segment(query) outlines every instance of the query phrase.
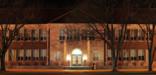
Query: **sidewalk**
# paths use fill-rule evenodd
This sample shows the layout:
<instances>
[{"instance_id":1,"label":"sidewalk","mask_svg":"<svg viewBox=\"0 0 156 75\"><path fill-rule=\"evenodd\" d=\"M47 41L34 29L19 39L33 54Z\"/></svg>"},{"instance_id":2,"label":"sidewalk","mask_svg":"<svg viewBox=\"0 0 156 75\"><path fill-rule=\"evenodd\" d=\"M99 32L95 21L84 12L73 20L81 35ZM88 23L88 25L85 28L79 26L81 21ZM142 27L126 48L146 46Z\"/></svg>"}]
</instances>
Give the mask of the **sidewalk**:
<instances>
[{"instance_id":1,"label":"sidewalk","mask_svg":"<svg viewBox=\"0 0 156 75\"><path fill-rule=\"evenodd\" d=\"M75 70L61 69L7 69L7 71L12 72L111 72L111 69L104 69L90 70ZM118 69L118 72L148 72L148 70L146 69ZM156 69L152 70L155 71L156 71Z\"/></svg>"}]
</instances>

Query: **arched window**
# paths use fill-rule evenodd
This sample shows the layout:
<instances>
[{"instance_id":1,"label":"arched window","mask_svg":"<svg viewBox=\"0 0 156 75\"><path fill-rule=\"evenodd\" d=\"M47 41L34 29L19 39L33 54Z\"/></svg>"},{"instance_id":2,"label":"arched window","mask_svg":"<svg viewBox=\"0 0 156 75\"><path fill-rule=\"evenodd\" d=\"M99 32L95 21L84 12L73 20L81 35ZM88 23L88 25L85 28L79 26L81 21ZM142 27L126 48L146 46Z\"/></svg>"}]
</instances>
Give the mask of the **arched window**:
<instances>
[{"instance_id":1,"label":"arched window","mask_svg":"<svg viewBox=\"0 0 156 75\"><path fill-rule=\"evenodd\" d=\"M72 51L72 54L77 55L81 55L82 53L80 49L76 48Z\"/></svg>"}]
</instances>

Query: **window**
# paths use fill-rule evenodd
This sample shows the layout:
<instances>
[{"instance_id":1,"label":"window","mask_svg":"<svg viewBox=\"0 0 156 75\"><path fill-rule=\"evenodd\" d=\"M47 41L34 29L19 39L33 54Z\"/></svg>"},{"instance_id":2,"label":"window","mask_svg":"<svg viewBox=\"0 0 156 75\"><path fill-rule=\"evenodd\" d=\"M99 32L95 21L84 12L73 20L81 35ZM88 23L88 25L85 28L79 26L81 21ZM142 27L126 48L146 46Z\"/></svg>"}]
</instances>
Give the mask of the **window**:
<instances>
[{"instance_id":1,"label":"window","mask_svg":"<svg viewBox=\"0 0 156 75\"><path fill-rule=\"evenodd\" d=\"M119 33L120 31L119 30L115 30L115 38L117 41L119 37Z\"/></svg>"},{"instance_id":2,"label":"window","mask_svg":"<svg viewBox=\"0 0 156 75\"><path fill-rule=\"evenodd\" d=\"M130 36L131 38L130 34L130 30L128 29L126 32L126 37L125 38L126 40L130 40Z\"/></svg>"},{"instance_id":3,"label":"window","mask_svg":"<svg viewBox=\"0 0 156 75\"><path fill-rule=\"evenodd\" d=\"M24 60L24 49L18 49L20 50L16 50L18 51L18 55L17 60Z\"/></svg>"},{"instance_id":4,"label":"window","mask_svg":"<svg viewBox=\"0 0 156 75\"><path fill-rule=\"evenodd\" d=\"M47 50L45 49L41 49L40 51L41 53L40 60L46 60L46 58L47 52L46 54Z\"/></svg>"},{"instance_id":5,"label":"window","mask_svg":"<svg viewBox=\"0 0 156 75\"><path fill-rule=\"evenodd\" d=\"M55 56L55 60L58 61L60 61L61 57L61 52L59 51L57 51Z\"/></svg>"},{"instance_id":6,"label":"window","mask_svg":"<svg viewBox=\"0 0 156 75\"><path fill-rule=\"evenodd\" d=\"M25 29L24 30L24 40L30 40L30 36L31 34L29 30Z\"/></svg>"},{"instance_id":7,"label":"window","mask_svg":"<svg viewBox=\"0 0 156 75\"><path fill-rule=\"evenodd\" d=\"M95 35L94 31L89 31L89 32L88 36L89 40L94 40L95 39Z\"/></svg>"},{"instance_id":8,"label":"window","mask_svg":"<svg viewBox=\"0 0 156 75\"><path fill-rule=\"evenodd\" d=\"M138 38L138 30L136 28L134 31L134 40L137 40Z\"/></svg>"},{"instance_id":9,"label":"window","mask_svg":"<svg viewBox=\"0 0 156 75\"><path fill-rule=\"evenodd\" d=\"M32 31L32 40L38 40L39 34L39 30L37 29L35 30L34 28Z\"/></svg>"},{"instance_id":10,"label":"window","mask_svg":"<svg viewBox=\"0 0 156 75\"><path fill-rule=\"evenodd\" d=\"M31 60L31 54L32 56L31 52L32 53L31 49L26 49L25 52L25 60Z\"/></svg>"},{"instance_id":11,"label":"window","mask_svg":"<svg viewBox=\"0 0 156 75\"><path fill-rule=\"evenodd\" d=\"M139 49L138 52L138 59L140 60L144 60L144 50L143 49Z\"/></svg>"},{"instance_id":12,"label":"window","mask_svg":"<svg viewBox=\"0 0 156 75\"><path fill-rule=\"evenodd\" d=\"M40 30L40 40L46 40L47 38L47 34L46 30Z\"/></svg>"},{"instance_id":13,"label":"window","mask_svg":"<svg viewBox=\"0 0 156 75\"><path fill-rule=\"evenodd\" d=\"M128 60L129 56L128 58L128 52L129 54L128 50L123 50L123 58L124 60Z\"/></svg>"},{"instance_id":14,"label":"window","mask_svg":"<svg viewBox=\"0 0 156 75\"><path fill-rule=\"evenodd\" d=\"M67 30L67 40L72 40L72 30Z\"/></svg>"},{"instance_id":15,"label":"window","mask_svg":"<svg viewBox=\"0 0 156 75\"><path fill-rule=\"evenodd\" d=\"M65 30L61 29L59 35L59 40L63 41L64 39L65 41Z\"/></svg>"},{"instance_id":16,"label":"window","mask_svg":"<svg viewBox=\"0 0 156 75\"><path fill-rule=\"evenodd\" d=\"M34 49L33 52L33 58L34 60L38 60L39 58L39 49Z\"/></svg>"},{"instance_id":17,"label":"window","mask_svg":"<svg viewBox=\"0 0 156 75\"><path fill-rule=\"evenodd\" d=\"M144 40L145 36L143 31L141 29L140 32L140 36L141 40Z\"/></svg>"},{"instance_id":18,"label":"window","mask_svg":"<svg viewBox=\"0 0 156 75\"><path fill-rule=\"evenodd\" d=\"M131 49L130 52L131 61L132 60L136 60L136 55L137 57L136 53L136 50L135 49Z\"/></svg>"},{"instance_id":19,"label":"window","mask_svg":"<svg viewBox=\"0 0 156 75\"><path fill-rule=\"evenodd\" d=\"M111 51L112 50L108 49L108 55L107 53L108 59L109 60L111 60L112 54L111 55Z\"/></svg>"},{"instance_id":20,"label":"window","mask_svg":"<svg viewBox=\"0 0 156 75\"><path fill-rule=\"evenodd\" d=\"M10 61L14 61L14 57L16 57L15 53L16 55L15 50L16 49L10 49L9 52L10 50L9 55Z\"/></svg>"},{"instance_id":21,"label":"window","mask_svg":"<svg viewBox=\"0 0 156 75\"><path fill-rule=\"evenodd\" d=\"M81 35L81 39L83 40L87 40L87 31L86 30L82 30Z\"/></svg>"},{"instance_id":22,"label":"window","mask_svg":"<svg viewBox=\"0 0 156 75\"><path fill-rule=\"evenodd\" d=\"M76 40L80 40L80 30L76 30Z\"/></svg>"},{"instance_id":23,"label":"window","mask_svg":"<svg viewBox=\"0 0 156 75\"><path fill-rule=\"evenodd\" d=\"M130 31L130 35L132 41L134 38L134 30L132 29Z\"/></svg>"},{"instance_id":24,"label":"window","mask_svg":"<svg viewBox=\"0 0 156 75\"><path fill-rule=\"evenodd\" d=\"M24 29L22 29L24 28L20 29L18 37L18 40L24 40Z\"/></svg>"},{"instance_id":25,"label":"window","mask_svg":"<svg viewBox=\"0 0 156 75\"><path fill-rule=\"evenodd\" d=\"M93 53L93 61L98 61L99 59L99 53L98 52L94 50Z\"/></svg>"}]
</instances>

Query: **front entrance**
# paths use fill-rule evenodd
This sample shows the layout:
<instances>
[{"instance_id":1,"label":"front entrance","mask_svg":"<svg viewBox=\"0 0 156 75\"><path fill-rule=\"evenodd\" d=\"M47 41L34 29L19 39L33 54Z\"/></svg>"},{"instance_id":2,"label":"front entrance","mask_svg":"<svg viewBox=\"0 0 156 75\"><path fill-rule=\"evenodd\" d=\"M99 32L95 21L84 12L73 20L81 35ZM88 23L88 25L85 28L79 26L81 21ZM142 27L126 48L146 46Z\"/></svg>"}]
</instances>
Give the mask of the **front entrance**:
<instances>
[{"instance_id":1,"label":"front entrance","mask_svg":"<svg viewBox=\"0 0 156 75\"><path fill-rule=\"evenodd\" d=\"M82 62L82 55L72 55L72 63L71 61L72 65L73 66L81 66Z\"/></svg>"},{"instance_id":2,"label":"front entrance","mask_svg":"<svg viewBox=\"0 0 156 75\"><path fill-rule=\"evenodd\" d=\"M80 49L77 48L72 51L71 61L71 65L74 66L81 66L82 64L82 53Z\"/></svg>"}]
</instances>

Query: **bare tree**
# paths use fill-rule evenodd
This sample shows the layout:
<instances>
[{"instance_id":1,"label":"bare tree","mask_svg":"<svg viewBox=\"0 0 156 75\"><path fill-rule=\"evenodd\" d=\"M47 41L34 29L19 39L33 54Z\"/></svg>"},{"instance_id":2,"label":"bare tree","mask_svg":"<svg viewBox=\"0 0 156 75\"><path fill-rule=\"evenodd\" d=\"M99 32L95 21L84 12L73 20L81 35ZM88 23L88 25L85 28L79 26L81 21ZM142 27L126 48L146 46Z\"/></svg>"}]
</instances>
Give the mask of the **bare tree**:
<instances>
[{"instance_id":1,"label":"bare tree","mask_svg":"<svg viewBox=\"0 0 156 75\"><path fill-rule=\"evenodd\" d=\"M24 25L25 24L13 24L15 25L7 24L2 24L0 25L1 31L1 40L2 38L1 42L0 55L1 62L0 71L5 71L6 67L5 69L5 59L6 53L8 50L8 49L12 43L12 42L18 34L18 33L20 30Z\"/></svg>"},{"instance_id":2,"label":"bare tree","mask_svg":"<svg viewBox=\"0 0 156 75\"><path fill-rule=\"evenodd\" d=\"M117 25L109 24L103 24L97 25L93 24L89 24L89 27L93 29L98 35L100 35L101 38L104 42L105 43L109 46L111 50L112 60L112 68L113 70L111 71L116 71L117 69L117 62L119 57L119 53L122 49L122 48L124 41L124 37L126 33L127 29L127 24L121 24L116 26L118 27L114 27ZM119 28L120 29L118 34L115 33L115 30ZM117 35L118 37L117 39L115 38Z\"/></svg>"},{"instance_id":3,"label":"bare tree","mask_svg":"<svg viewBox=\"0 0 156 75\"><path fill-rule=\"evenodd\" d=\"M154 41L155 31L155 27L156 25L154 24L148 24L140 25L139 23L139 26L146 36L147 40L146 38L147 43L148 53L148 71L152 71L152 67L154 55L154 50L155 52L154 47Z\"/></svg>"}]
</instances>

